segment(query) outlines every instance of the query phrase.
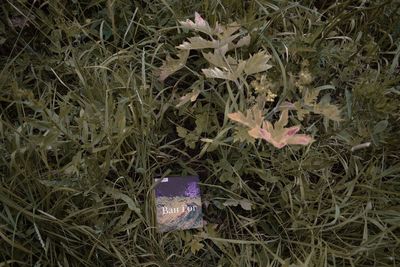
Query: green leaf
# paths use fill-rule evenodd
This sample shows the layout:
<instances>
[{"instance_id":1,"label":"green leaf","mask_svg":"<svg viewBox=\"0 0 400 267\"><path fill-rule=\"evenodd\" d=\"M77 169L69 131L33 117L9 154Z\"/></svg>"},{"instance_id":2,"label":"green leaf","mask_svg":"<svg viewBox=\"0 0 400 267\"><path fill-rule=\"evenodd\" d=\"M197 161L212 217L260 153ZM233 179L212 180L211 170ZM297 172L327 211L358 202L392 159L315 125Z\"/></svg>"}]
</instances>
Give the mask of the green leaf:
<instances>
[{"instance_id":1,"label":"green leaf","mask_svg":"<svg viewBox=\"0 0 400 267\"><path fill-rule=\"evenodd\" d=\"M188 132L185 128L178 126L177 125L176 129L179 137L184 138L187 136Z\"/></svg>"},{"instance_id":2,"label":"green leaf","mask_svg":"<svg viewBox=\"0 0 400 267\"><path fill-rule=\"evenodd\" d=\"M381 120L383 121L379 121L374 127L373 132L374 134L378 134L384 132L387 127L389 124L390 123L386 120Z\"/></svg>"},{"instance_id":3,"label":"green leaf","mask_svg":"<svg viewBox=\"0 0 400 267\"><path fill-rule=\"evenodd\" d=\"M104 190L109 196L110 194L112 198L116 199L120 199L124 201L128 206L129 209L136 212L137 214L141 214L141 211L137 206L133 200L133 199L117 190L113 188L109 187L105 187Z\"/></svg>"},{"instance_id":4,"label":"green leaf","mask_svg":"<svg viewBox=\"0 0 400 267\"><path fill-rule=\"evenodd\" d=\"M232 199L228 199L230 200L226 200L223 204L225 206L232 206L236 207L236 206L240 205L242 209L247 210L251 210L251 207L252 205L250 201L246 199L238 200Z\"/></svg>"},{"instance_id":5,"label":"green leaf","mask_svg":"<svg viewBox=\"0 0 400 267\"><path fill-rule=\"evenodd\" d=\"M201 250L204 246L196 237L194 240L193 238L189 244L191 252L195 254L197 251Z\"/></svg>"},{"instance_id":6,"label":"green leaf","mask_svg":"<svg viewBox=\"0 0 400 267\"><path fill-rule=\"evenodd\" d=\"M196 124L196 128L195 130L198 135L199 135L204 132L208 132L208 128L209 114L207 113L203 113L198 115L197 114L195 122Z\"/></svg>"},{"instance_id":7,"label":"green leaf","mask_svg":"<svg viewBox=\"0 0 400 267\"><path fill-rule=\"evenodd\" d=\"M238 142L249 143L253 144L255 142L255 138L249 135L248 131L249 130L243 127L236 127L235 132L233 137L234 142Z\"/></svg>"}]
</instances>

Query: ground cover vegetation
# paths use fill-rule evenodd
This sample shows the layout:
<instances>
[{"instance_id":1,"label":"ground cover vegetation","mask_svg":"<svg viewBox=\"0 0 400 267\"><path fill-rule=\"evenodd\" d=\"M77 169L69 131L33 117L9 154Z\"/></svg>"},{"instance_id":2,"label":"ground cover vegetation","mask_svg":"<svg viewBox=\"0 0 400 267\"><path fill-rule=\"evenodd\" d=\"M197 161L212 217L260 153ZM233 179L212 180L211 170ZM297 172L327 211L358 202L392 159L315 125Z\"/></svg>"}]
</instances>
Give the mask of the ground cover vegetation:
<instances>
[{"instance_id":1,"label":"ground cover vegetation","mask_svg":"<svg viewBox=\"0 0 400 267\"><path fill-rule=\"evenodd\" d=\"M87 0L82 1L4 0L0 6L0 266L300 266L397 266L400 262L400 66L400 2L395 0L300 1L270 0L169 1ZM202 229L158 234L155 226L154 177L172 174L200 176L205 224Z\"/></svg>"}]
</instances>

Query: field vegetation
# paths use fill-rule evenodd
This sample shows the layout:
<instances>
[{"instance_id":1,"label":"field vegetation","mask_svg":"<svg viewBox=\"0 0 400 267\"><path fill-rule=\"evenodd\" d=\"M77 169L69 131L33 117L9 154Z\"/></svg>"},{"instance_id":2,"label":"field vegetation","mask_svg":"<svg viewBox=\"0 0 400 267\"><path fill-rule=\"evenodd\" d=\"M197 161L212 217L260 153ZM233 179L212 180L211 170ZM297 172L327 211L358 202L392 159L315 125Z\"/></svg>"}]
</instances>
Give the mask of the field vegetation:
<instances>
[{"instance_id":1,"label":"field vegetation","mask_svg":"<svg viewBox=\"0 0 400 267\"><path fill-rule=\"evenodd\" d=\"M0 2L0 266L160 266L164 267L215 266L283 266L287 267L352 266L398 266L400 261L400 2L396 0L323 0L319 1L259 0L178 1L172 0L71 0L5 0ZM205 226L201 229L158 233L155 227L154 177L170 175L200 175Z\"/></svg>"}]
</instances>

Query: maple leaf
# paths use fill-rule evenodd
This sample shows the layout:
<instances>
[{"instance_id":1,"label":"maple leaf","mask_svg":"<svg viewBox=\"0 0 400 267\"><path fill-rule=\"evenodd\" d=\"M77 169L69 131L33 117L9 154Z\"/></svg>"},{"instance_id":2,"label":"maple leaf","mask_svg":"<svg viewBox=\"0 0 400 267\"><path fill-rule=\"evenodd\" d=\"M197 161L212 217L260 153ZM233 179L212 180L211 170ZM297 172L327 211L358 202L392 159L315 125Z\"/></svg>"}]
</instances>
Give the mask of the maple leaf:
<instances>
[{"instance_id":1,"label":"maple leaf","mask_svg":"<svg viewBox=\"0 0 400 267\"><path fill-rule=\"evenodd\" d=\"M164 61L162 66L158 69L159 79L160 81L164 81L167 77L171 75L185 66L189 54L189 50L181 50L178 55L178 59L174 59L169 56L166 57L166 61Z\"/></svg>"}]
</instances>

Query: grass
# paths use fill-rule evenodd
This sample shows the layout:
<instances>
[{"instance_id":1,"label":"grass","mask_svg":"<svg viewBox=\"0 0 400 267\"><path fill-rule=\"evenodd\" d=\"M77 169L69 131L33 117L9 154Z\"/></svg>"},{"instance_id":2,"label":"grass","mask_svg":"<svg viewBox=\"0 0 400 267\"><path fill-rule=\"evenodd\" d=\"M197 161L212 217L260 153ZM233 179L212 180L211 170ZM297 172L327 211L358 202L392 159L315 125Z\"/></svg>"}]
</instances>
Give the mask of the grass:
<instances>
[{"instance_id":1,"label":"grass","mask_svg":"<svg viewBox=\"0 0 400 267\"><path fill-rule=\"evenodd\" d=\"M399 8L398 1L231 1L46 1L17 1L3 1L0 10L0 180L0 266L291 266L396 266L400 264L400 160L399 57L400 53ZM176 47L192 34L179 27L178 20L192 19L196 10L211 23L237 21L251 36L250 47L236 51L238 59L265 49L272 55L272 69L266 73L280 101L301 99L297 83L306 64L312 79L310 88L325 87L333 103L341 109L342 122L327 121L321 116L312 113L301 122L303 132L313 135L317 141L308 146L289 146L279 150L260 140L253 142L235 142L235 125L225 117L227 113L248 108L254 100L249 92L239 90L234 84L216 79L206 79L197 101L176 107L179 100L199 78L205 63L197 53L190 54L187 66L161 83L156 74L167 54L176 55ZM204 218L207 222L203 229L158 234L155 227L155 205L152 193L154 176L170 174L198 174L201 178ZM266 114L272 120L277 119L271 105ZM291 113L290 124L300 123L295 113Z\"/></svg>"}]
</instances>

